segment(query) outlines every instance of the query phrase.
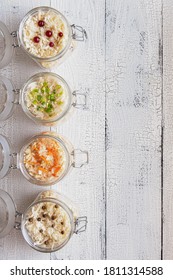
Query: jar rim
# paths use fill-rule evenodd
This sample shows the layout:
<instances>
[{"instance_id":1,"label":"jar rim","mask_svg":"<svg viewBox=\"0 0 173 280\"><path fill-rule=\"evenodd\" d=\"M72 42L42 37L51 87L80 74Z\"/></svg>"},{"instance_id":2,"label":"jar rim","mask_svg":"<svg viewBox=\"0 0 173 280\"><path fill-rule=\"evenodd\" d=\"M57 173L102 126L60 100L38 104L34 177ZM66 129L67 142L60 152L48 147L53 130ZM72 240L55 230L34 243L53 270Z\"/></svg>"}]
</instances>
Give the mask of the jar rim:
<instances>
[{"instance_id":1,"label":"jar rim","mask_svg":"<svg viewBox=\"0 0 173 280\"><path fill-rule=\"evenodd\" d=\"M22 173L26 179L32 183L42 186L50 186L55 184L64 178L70 169L71 163L70 153L63 140L57 136L56 136L49 134L39 134L34 136L22 147L22 148L19 153L19 167ZM24 156L25 151L29 145L33 142L39 138L48 138L56 141L61 147L65 153L65 167L63 171L58 178L53 181L42 181L38 180L32 176L30 175L25 166L23 158Z\"/></svg>"},{"instance_id":2,"label":"jar rim","mask_svg":"<svg viewBox=\"0 0 173 280\"><path fill-rule=\"evenodd\" d=\"M30 55L33 59L41 61L53 61L58 59L62 57L68 50L71 44L72 38L72 30L70 25L65 16L60 12L58 10L48 6L39 6L29 11L24 17L20 23L18 31L18 33L20 44L26 53ZM40 10L40 9L45 10L51 10L62 17L66 24L68 29L68 38L67 43L65 46L57 55L49 57L40 57L35 55L31 53L27 50L23 41L23 27L25 23L29 16Z\"/></svg>"},{"instance_id":3,"label":"jar rim","mask_svg":"<svg viewBox=\"0 0 173 280\"><path fill-rule=\"evenodd\" d=\"M28 244L29 246L38 251L45 253L49 253L54 252L59 250L66 245L75 231L75 223L73 213L71 209L69 208L67 204L57 198L53 198L50 197L41 199L38 200L33 202L25 211L22 215L21 226L21 228L22 234L25 240ZM49 202L54 203L58 205L64 209L68 215L70 221L71 229L71 230L66 240L61 244L55 248L53 249L49 249L38 247L35 245L34 244L29 236L25 227L26 216L29 210L34 206L40 203L44 203L45 202Z\"/></svg>"},{"instance_id":4,"label":"jar rim","mask_svg":"<svg viewBox=\"0 0 173 280\"><path fill-rule=\"evenodd\" d=\"M64 118L65 115L67 114L71 107L72 103L72 92L69 86L65 80L62 77L55 73L49 72L42 72L38 73L29 78L24 84L21 89L21 105L23 110L29 118L33 120L42 124L48 124L55 123L59 121ZM67 92L68 98L67 104L65 110L64 110L57 116L52 119L48 120L40 119L33 115L29 110L26 105L25 98L25 90L34 79L38 77L38 78L48 75L54 77L62 82L65 87Z\"/></svg>"}]
</instances>

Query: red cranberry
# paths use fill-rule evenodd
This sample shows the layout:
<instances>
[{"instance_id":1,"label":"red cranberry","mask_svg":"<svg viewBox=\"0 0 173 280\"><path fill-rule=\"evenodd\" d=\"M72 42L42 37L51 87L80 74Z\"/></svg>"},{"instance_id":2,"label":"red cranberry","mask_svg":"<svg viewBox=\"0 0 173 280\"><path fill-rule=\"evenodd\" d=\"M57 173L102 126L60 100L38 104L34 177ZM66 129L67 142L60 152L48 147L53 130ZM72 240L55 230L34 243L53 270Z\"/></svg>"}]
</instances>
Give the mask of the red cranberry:
<instances>
[{"instance_id":1,"label":"red cranberry","mask_svg":"<svg viewBox=\"0 0 173 280\"><path fill-rule=\"evenodd\" d=\"M52 42L50 42L49 45L50 47L54 47L54 43Z\"/></svg>"},{"instance_id":2,"label":"red cranberry","mask_svg":"<svg viewBox=\"0 0 173 280\"><path fill-rule=\"evenodd\" d=\"M45 23L43 20L39 20L38 22L38 26L41 27L42 27L46 24Z\"/></svg>"},{"instance_id":3,"label":"red cranberry","mask_svg":"<svg viewBox=\"0 0 173 280\"><path fill-rule=\"evenodd\" d=\"M33 40L35 43L39 43L40 39L38 36L35 36L33 39Z\"/></svg>"},{"instance_id":4,"label":"red cranberry","mask_svg":"<svg viewBox=\"0 0 173 280\"><path fill-rule=\"evenodd\" d=\"M60 32L58 33L59 37L63 37L63 32Z\"/></svg>"},{"instance_id":5,"label":"red cranberry","mask_svg":"<svg viewBox=\"0 0 173 280\"><path fill-rule=\"evenodd\" d=\"M52 35L52 31L51 30L47 30L46 32L46 36L49 37L53 36Z\"/></svg>"}]
</instances>

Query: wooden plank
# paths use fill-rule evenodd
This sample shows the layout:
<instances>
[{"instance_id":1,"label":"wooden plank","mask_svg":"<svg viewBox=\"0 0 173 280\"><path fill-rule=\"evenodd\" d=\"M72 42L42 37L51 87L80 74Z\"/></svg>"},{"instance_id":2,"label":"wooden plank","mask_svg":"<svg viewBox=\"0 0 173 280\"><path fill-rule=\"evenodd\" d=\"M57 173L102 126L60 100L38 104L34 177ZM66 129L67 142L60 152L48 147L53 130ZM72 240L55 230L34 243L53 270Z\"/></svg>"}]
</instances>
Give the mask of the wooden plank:
<instances>
[{"instance_id":1,"label":"wooden plank","mask_svg":"<svg viewBox=\"0 0 173 280\"><path fill-rule=\"evenodd\" d=\"M6 135L10 140L13 145L13 151L19 151L22 146L27 139L40 131L44 131L45 127L39 127L28 119L22 111L22 109L18 106L15 111L13 116L8 120L0 124L0 133ZM5 178L0 181L0 187L10 193L17 205L18 211L24 211L31 203L42 188L31 184L27 182L19 171L14 170ZM13 230L10 235L1 240L0 241L0 259L50 259L50 254L42 254L30 248L24 240L20 231ZM12 80L16 88L20 88L27 79L41 70L34 61L31 60L21 49L17 49L12 62L9 66L1 70L0 74L3 75ZM1 14L1 20L6 23L10 31L17 30L19 24L25 14L35 6L35 1L29 0L23 1L15 0L11 1L9 0L0 2ZM42 5L50 5L50 0L45 0L41 1L37 1L37 6Z\"/></svg>"},{"instance_id":2,"label":"wooden plank","mask_svg":"<svg viewBox=\"0 0 173 280\"><path fill-rule=\"evenodd\" d=\"M57 127L57 131L68 138L74 145L74 147L89 151L89 165L81 169L74 170L61 182L57 186L57 190L60 190L76 203L81 215L87 215L88 219L88 227L86 233L81 234L72 238L67 246L56 254L57 259L103 259L105 256L105 231L104 227L105 223L104 194L105 190L104 177L104 151L105 119L105 72L104 68L105 52L104 36L105 32L104 28L105 24L105 1L99 1L83 0L77 1L71 0L61 1L51 0L52 6L61 11L68 19L71 24L75 23L84 27L88 33L88 41L84 43L78 41L77 48L72 55L57 70L68 82L72 89L77 89L88 92L88 110L84 111L76 110L68 121Z\"/></svg>"},{"instance_id":3,"label":"wooden plank","mask_svg":"<svg viewBox=\"0 0 173 280\"><path fill-rule=\"evenodd\" d=\"M161 93L162 89L161 68L161 63L159 55L159 46L162 42L161 35L161 0L143 1L136 0L132 1L110 0L106 2L106 70L107 100L107 151L106 155L107 169L107 259L161 259L161 253L161 148ZM171 24L169 29L171 32Z\"/></svg>"},{"instance_id":4,"label":"wooden plank","mask_svg":"<svg viewBox=\"0 0 173 280\"><path fill-rule=\"evenodd\" d=\"M173 126L172 122L173 116L173 86L172 82L173 64L172 58L173 54L172 39L172 31L173 25L172 21L173 11L173 2L170 0L164 0L163 3L163 94L163 123L164 127L163 134L163 209L164 213L163 236L163 259L173 259L173 228L172 224L173 218L173 209L172 205L173 191L172 183L173 177L173 144Z\"/></svg>"}]
</instances>

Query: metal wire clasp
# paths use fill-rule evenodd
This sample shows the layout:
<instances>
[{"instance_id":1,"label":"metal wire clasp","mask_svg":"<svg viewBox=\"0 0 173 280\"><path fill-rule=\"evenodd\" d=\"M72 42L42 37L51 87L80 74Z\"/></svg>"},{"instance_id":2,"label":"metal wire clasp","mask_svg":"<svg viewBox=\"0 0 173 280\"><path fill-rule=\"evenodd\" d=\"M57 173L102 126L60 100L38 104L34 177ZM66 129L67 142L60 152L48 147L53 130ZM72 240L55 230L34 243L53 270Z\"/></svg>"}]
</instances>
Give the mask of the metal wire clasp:
<instances>
[{"instance_id":1,"label":"metal wire clasp","mask_svg":"<svg viewBox=\"0 0 173 280\"><path fill-rule=\"evenodd\" d=\"M85 165L89 163L89 156L88 151L83 151L79 149L75 149L71 154L72 155L74 159L72 165L72 166L76 168L80 168ZM78 161L77 158L79 155L83 155L85 157L85 161L84 159L83 162Z\"/></svg>"},{"instance_id":2,"label":"metal wire clasp","mask_svg":"<svg viewBox=\"0 0 173 280\"><path fill-rule=\"evenodd\" d=\"M17 153L11 153L10 155L12 159L12 163L10 167L12 169L17 169Z\"/></svg>"},{"instance_id":3,"label":"metal wire clasp","mask_svg":"<svg viewBox=\"0 0 173 280\"><path fill-rule=\"evenodd\" d=\"M76 227L75 232L76 234L86 231L88 220L87 221L87 216L84 216L77 218L76 223Z\"/></svg>"},{"instance_id":4,"label":"metal wire clasp","mask_svg":"<svg viewBox=\"0 0 173 280\"><path fill-rule=\"evenodd\" d=\"M19 40L18 39L18 35L17 31L13 31L12 33L11 31L11 34L14 39L16 39L16 42L13 43L13 47L16 48L16 47L20 47Z\"/></svg>"},{"instance_id":5,"label":"metal wire clasp","mask_svg":"<svg viewBox=\"0 0 173 280\"><path fill-rule=\"evenodd\" d=\"M11 103L16 104L18 105L19 103L20 94L19 96L20 92L20 89L13 89L13 91L15 95L14 94L15 97L13 102Z\"/></svg>"},{"instance_id":6,"label":"metal wire clasp","mask_svg":"<svg viewBox=\"0 0 173 280\"><path fill-rule=\"evenodd\" d=\"M84 41L88 38L86 30L82 27L74 24L72 26L71 24L72 30L72 38L77 41Z\"/></svg>"},{"instance_id":7,"label":"metal wire clasp","mask_svg":"<svg viewBox=\"0 0 173 280\"><path fill-rule=\"evenodd\" d=\"M21 228L21 218L22 214L17 211L16 210L15 219L16 217L14 228L18 230L22 229Z\"/></svg>"},{"instance_id":8,"label":"metal wire clasp","mask_svg":"<svg viewBox=\"0 0 173 280\"><path fill-rule=\"evenodd\" d=\"M73 106L78 109L87 109L87 94L85 93L81 93L77 90L72 93L75 99L73 103Z\"/></svg>"}]
</instances>

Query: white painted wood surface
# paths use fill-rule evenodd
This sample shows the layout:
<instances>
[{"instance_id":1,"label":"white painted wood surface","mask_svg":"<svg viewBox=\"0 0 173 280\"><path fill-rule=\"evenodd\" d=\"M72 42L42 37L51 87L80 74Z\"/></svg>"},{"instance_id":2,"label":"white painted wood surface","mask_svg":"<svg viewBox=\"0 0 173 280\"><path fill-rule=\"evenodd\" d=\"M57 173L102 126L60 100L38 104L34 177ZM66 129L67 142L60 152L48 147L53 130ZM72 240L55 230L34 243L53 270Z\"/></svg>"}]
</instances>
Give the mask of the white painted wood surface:
<instances>
[{"instance_id":1,"label":"white painted wood surface","mask_svg":"<svg viewBox=\"0 0 173 280\"><path fill-rule=\"evenodd\" d=\"M173 259L173 209L172 205L173 193L172 180L173 158L172 144L173 140L172 127L173 112L172 91L173 56L172 33L173 4L171 0L78 0L38 0L37 5L49 5L59 10L68 18L69 22L83 26L87 30L89 39L84 43L78 43L77 48L72 55L59 67L51 70L63 76L73 89L79 89L88 93L88 110L82 111L76 110L69 120L56 128L51 128L65 136L73 143L75 148L80 148L89 151L90 161L89 165L79 170L74 170L60 183L55 188L65 194L77 204L81 215L88 215L88 225L87 232L73 237L67 246L55 254L58 259ZM27 118L19 107L10 119L0 125L0 132L9 137L14 146L15 151L19 149L27 138L39 131L44 131L45 127L38 127ZM0 181L0 187L6 190L13 196L20 212L33 201L37 193L43 188L29 184L18 171L13 171L4 179ZM20 233L14 230L9 236L0 241L0 259L47 259L56 257L36 252L27 246ZM12 63L4 69L0 73L12 79L17 89L32 75L42 70L21 50L17 49ZM16 30L19 23L24 15L37 4L34 0L8 0L0 3L1 13L0 20L6 23L11 31Z\"/></svg>"},{"instance_id":2,"label":"white painted wood surface","mask_svg":"<svg viewBox=\"0 0 173 280\"><path fill-rule=\"evenodd\" d=\"M161 1L156 0L150 1L127 1L113 1L108 1L106 9L106 74L107 111L107 150L106 154L107 174L107 259L160 259L161 255L161 192L160 188L161 184L161 120L162 116L161 107L161 89L162 91L161 64L159 54L159 41L161 44L161 14L162 8Z\"/></svg>"}]
</instances>

